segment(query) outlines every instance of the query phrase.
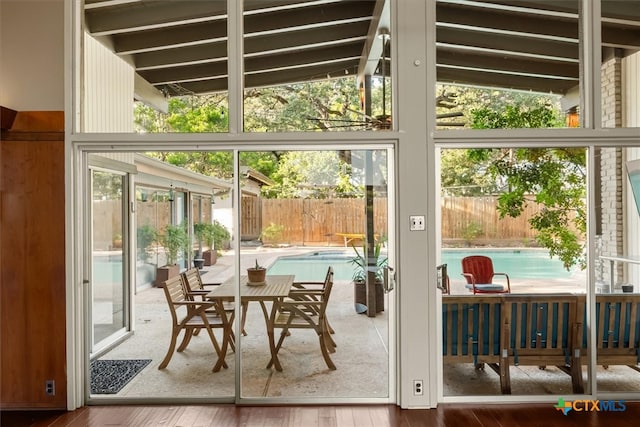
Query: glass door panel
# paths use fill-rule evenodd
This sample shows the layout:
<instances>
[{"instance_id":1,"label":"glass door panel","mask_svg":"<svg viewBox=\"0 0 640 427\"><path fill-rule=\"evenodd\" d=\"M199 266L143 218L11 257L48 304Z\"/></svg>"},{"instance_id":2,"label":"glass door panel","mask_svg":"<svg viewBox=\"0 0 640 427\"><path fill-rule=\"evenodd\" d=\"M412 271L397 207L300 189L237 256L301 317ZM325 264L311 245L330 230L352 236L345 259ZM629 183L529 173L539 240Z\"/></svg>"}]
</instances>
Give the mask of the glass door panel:
<instances>
[{"instance_id":1,"label":"glass door panel","mask_svg":"<svg viewBox=\"0 0 640 427\"><path fill-rule=\"evenodd\" d=\"M277 157L271 152L240 152L240 166L245 178L241 181L240 256L240 296L246 310L245 334L240 336L242 372L240 398L328 399L339 398L390 399L390 354L393 347L389 332L390 319L394 316L393 293L387 293L388 284L383 281L385 269L394 257L389 233L393 228L388 206L392 205L389 181L391 159L389 148L347 150L296 150L280 152ZM265 269L265 278L251 278L256 265ZM307 327L286 329L286 319L293 319L293 325ZM330 286L326 280L331 267L333 274ZM272 168L260 169L260 165Z\"/></svg>"},{"instance_id":2,"label":"glass door panel","mask_svg":"<svg viewBox=\"0 0 640 427\"><path fill-rule=\"evenodd\" d=\"M92 353L109 344L113 337L126 331L129 325L128 290L126 267L126 217L125 212L126 176L118 173L98 170L91 170L92 194L91 201L92 223L92 274L91 283Z\"/></svg>"},{"instance_id":3,"label":"glass door panel","mask_svg":"<svg viewBox=\"0 0 640 427\"><path fill-rule=\"evenodd\" d=\"M594 190L596 201L596 258L594 263L596 283L595 320L597 361L595 370L598 393L633 393L637 396L640 386L634 371L640 369L638 355L640 335L640 245L636 237L640 231L640 211L636 203L640 198L640 190L637 179L640 162L640 147L595 147L595 170L597 186Z\"/></svg>"},{"instance_id":4,"label":"glass door panel","mask_svg":"<svg viewBox=\"0 0 640 427\"><path fill-rule=\"evenodd\" d=\"M442 149L440 163L441 185L441 265L447 265L442 283L442 318L443 396L530 395L566 395L590 392L586 357L588 320L585 316L587 283L585 259L586 243L586 148L496 148L492 149Z\"/></svg>"},{"instance_id":5,"label":"glass door panel","mask_svg":"<svg viewBox=\"0 0 640 427\"><path fill-rule=\"evenodd\" d=\"M174 322L164 285L168 278L159 280L160 274L175 274L174 278L190 271L200 276L204 290L208 291L227 281L233 282L235 271L235 258L231 243L234 237L233 170L232 152L171 152L138 154L128 157L140 172L131 178L136 181L129 187L125 186L125 176L99 171L93 171L95 192L93 226L95 258L107 251L113 260L115 250L111 241L103 237L119 231L125 236L118 257L126 261L119 265L118 275L136 278L135 291L131 293L132 319L126 339L118 340L94 358L103 361L116 360L130 375L109 375L105 382L122 386L109 394L91 391L91 400L104 402L107 398L191 401L205 399L216 402L232 402L236 391L235 354L231 346L227 349L226 366L213 372L218 357L213 341L205 328L192 336L184 348L180 348L187 331L181 330L172 349L171 341ZM127 212L122 206L131 208L132 233L126 233L127 226L112 219ZM191 251L200 247L205 261L200 268L193 268ZM195 241L194 223L211 225L201 237L202 245ZM128 266L127 234L137 254L130 257L135 264ZM184 304L179 303L176 312L178 322L188 315ZM127 289L122 278L117 295L126 302ZM222 328L213 328L216 344L221 345L223 340ZM203 295L189 295L184 298L195 300L193 306L203 300ZM196 162L208 170L196 173L190 166ZM116 320L116 315L99 307L93 311L106 313ZM106 201L118 207L108 210L102 207ZM132 203L127 203L126 190L130 187ZM172 253L173 242L179 243L176 254ZM217 322L213 313L207 313L213 324ZM110 157L112 153L96 153L100 157ZM105 301L96 299L94 306ZM115 306L115 298L107 303ZM191 203L198 199L197 208ZM120 159L127 159L122 153Z\"/></svg>"}]
</instances>

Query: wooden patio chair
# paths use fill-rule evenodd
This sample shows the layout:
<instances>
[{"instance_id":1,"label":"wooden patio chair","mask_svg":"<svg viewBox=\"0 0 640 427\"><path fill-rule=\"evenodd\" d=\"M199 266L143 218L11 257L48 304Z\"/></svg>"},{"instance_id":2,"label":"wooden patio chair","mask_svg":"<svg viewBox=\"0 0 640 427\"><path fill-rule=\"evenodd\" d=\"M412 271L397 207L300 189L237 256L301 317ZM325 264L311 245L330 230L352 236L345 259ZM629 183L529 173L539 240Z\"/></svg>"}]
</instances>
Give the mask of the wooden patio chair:
<instances>
[{"instance_id":1,"label":"wooden patio chair","mask_svg":"<svg viewBox=\"0 0 640 427\"><path fill-rule=\"evenodd\" d=\"M172 325L170 345L165 357L157 369L163 369L167 367L175 351L181 352L186 349L196 331L203 329L207 331L217 356L217 360L213 368L213 372L219 371L221 367L228 368L225 361L226 349L229 344L230 333L231 329L225 314L221 307L214 302L193 300L188 294L182 275L177 275L164 282L164 290L172 320ZM213 331L214 327L222 330L222 345L219 344ZM184 331L184 336L176 351L177 337ZM207 310L218 307L216 315L207 314Z\"/></svg>"},{"instance_id":2,"label":"wooden patio chair","mask_svg":"<svg viewBox=\"0 0 640 427\"><path fill-rule=\"evenodd\" d=\"M473 292L473 294L488 293L510 293L510 283L509 276L505 273L500 273L494 272L492 260L488 256L474 255L462 258L462 274L467 281L465 287ZM506 287L502 284L493 282L494 277L498 275L506 277Z\"/></svg>"},{"instance_id":3,"label":"wooden patio chair","mask_svg":"<svg viewBox=\"0 0 640 427\"><path fill-rule=\"evenodd\" d=\"M332 266L329 265L324 281L305 281L293 282L292 289L289 294L290 299L301 301L308 300L313 300L317 301L319 300L318 296L326 287L329 282L333 280L334 271ZM308 310L313 314L318 314L317 307L309 307ZM327 318L327 324L330 334L334 334L335 332L331 326Z\"/></svg>"},{"instance_id":4,"label":"wooden patio chair","mask_svg":"<svg viewBox=\"0 0 640 427\"><path fill-rule=\"evenodd\" d=\"M192 299L199 299L204 300L209 291L205 286L216 286L221 285L218 283L205 285L203 282L198 268L191 268L182 273L182 274L187 291ZM222 301L222 307L225 312L229 322L232 327L235 316L235 304L231 301ZM231 347L235 352L235 335L232 329L231 332ZM246 309L243 304L243 321L242 330L243 335L247 335L244 328L244 322ZM210 308L206 312L211 315L217 315L217 308ZM200 331L196 331L196 335Z\"/></svg>"},{"instance_id":5,"label":"wooden patio chair","mask_svg":"<svg viewBox=\"0 0 640 427\"><path fill-rule=\"evenodd\" d=\"M329 267L326 282L320 290L304 290L309 297L302 297L302 292L298 295L282 301L276 301L270 318L269 335L272 357L266 368L270 368L275 365L277 370L281 370L277 355L285 339L289 335L289 331L293 329L311 329L315 331L318 337L320 349L325 362L331 371L337 368L329 356L335 352L335 343L330 336L330 330L326 315L326 311L333 284L333 269ZM281 335L276 345L275 341L275 329L281 329Z\"/></svg>"}]
</instances>

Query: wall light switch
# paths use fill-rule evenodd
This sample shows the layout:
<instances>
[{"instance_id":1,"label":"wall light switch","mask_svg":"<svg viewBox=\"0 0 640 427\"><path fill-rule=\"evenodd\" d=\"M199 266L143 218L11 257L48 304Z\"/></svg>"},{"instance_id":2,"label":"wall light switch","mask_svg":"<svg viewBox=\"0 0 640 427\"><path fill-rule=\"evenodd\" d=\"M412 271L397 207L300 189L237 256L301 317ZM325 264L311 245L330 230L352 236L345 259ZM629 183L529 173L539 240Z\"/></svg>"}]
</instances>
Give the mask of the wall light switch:
<instances>
[{"instance_id":1,"label":"wall light switch","mask_svg":"<svg viewBox=\"0 0 640 427\"><path fill-rule=\"evenodd\" d=\"M425 216L423 215L413 215L415 216L410 216L410 230L413 231L420 231L425 230Z\"/></svg>"}]
</instances>

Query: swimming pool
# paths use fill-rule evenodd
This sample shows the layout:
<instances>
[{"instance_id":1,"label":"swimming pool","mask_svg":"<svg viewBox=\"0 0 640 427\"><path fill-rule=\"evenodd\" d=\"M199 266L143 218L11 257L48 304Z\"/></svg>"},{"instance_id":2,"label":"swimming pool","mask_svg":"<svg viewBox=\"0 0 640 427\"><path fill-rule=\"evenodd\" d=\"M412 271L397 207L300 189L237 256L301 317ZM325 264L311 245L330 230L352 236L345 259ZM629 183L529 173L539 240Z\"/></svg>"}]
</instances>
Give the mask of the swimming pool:
<instances>
[{"instance_id":1,"label":"swimming pool","mask_svg":"<svg viewBox=\"0 0 640 427\"><path fill-rule=\"evenodd\" d=\"M464 249L443 249L442 254L442 262L447 264L448 273L452 280L463 280L461 273L461 261L465 256L474 255L486 255L492 258L494 265L494 271L508 273L510 278L519 279L546 279L570 278L573 272L565 270L560 260L550 258L546 249L483 249L474 250ZM325 250L327 251L314 251L297 255L279 257L276 261L268 270L268 274L295 274L296 280L319 281L323 280L328 266L333 266L335 280L351 280L355 267L349 262L353 255L353 251L347 251Z\"/></svg>"}]
</instances>

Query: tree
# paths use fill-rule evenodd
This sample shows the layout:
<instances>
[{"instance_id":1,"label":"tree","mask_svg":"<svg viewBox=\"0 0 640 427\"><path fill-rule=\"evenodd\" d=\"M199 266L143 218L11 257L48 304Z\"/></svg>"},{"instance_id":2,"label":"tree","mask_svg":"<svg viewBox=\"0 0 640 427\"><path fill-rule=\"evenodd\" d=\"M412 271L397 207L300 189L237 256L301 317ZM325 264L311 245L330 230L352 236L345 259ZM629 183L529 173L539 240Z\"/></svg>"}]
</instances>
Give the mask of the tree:
<instances>
[{"instance_id":1,"label":"tree","mask_svg":"<svg viewBox=\"0 0 640 427\"><path fill-rule=\"evenodd\" d=\"M494 149L472 149L467 152L470 160L486 165L487 173L501 190L497 205L501 216L518 217L529 203L539 204L544 208L529 220L532 228L538 231L537 239L540 244L549 249L550 255L558 257L567 269L575 265L586 268L585 250L586 216L586 151L582 148L498 148ZM529 127L538 128L558 126L561 122L556 112L548 106L529 107L521 105L509 105L500 110L485 108L476 109L472 112L474 128L518 128Z\"/></svg>"},{"instance_id":2,"label":"tree","mask_svg":"<svg viewBox=\"0 0 640 427\"><path fill-rule=\"evenodd\" d=\"M249 89L245 93L245 114L244 118L245 130L249 132L278 132L316 130L356 130L361 128L364 117L360 112L358 92L355 77L350 76L343 78L333 79L264 88Z\"/></svg>"},{"instance_id":3,"label":"tree","mask_svg":"<svg viewBox=\"0 0 640 427\"><path fill-rule=\"evenodd\" d=\"M353 197L358 192L350 180L350 166L341 159L335 151L291 151L283 154L276 170L270 177L277 183L262 192L267 197L290 198L299 197L319 198L342 197Z\"/></svg>"},{"instance_id":4,"label":"tree","mask_svg":"<svg viewBox=\"0 0 640 427\"><path fill-rule=\"evenodd\" d=\"M495 182L486 172L486 164L477 161L469 156L468 150L464 149L445 149L441 151L440 163L441 161L441 187L444 194L456 196L479 196L489 194L495 194L497 190L497 186Z\"/></svg>"},{"instance_id":5,"label":"tree","mask_svg":"<svg viewBox=\"0 0 640 427\"><path fill-rule=\"evenodd\" d=\"M166 114L140 103L136 104L134 110L134 124L136 132L146 133L197 132L226 132L228 128L228 110L226 94L202 95L201 96L189 95L173 97L168 100L168 110Z\"/></svg>"}]
</instances>

